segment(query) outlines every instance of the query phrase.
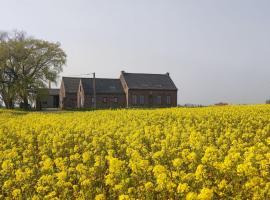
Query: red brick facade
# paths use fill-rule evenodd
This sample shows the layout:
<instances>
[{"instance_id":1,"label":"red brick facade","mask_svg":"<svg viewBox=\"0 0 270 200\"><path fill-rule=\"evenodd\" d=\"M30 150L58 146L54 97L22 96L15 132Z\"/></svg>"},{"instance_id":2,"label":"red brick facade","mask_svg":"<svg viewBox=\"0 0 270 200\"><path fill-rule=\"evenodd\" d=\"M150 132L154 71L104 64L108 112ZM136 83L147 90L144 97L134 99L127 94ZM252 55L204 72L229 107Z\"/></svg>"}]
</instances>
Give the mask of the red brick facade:
<instances>
[{"instance_id":1,"label":"red brick facade","mask_svg":"<svg viewBox=\"0 0 270 200\"><path fill-rule=\"evenodd\" d=\"M65 91L65 88L63 80L61 83L59 95L59 107L62 109L73 109L77 108L78 103L77 100L77 93L69 93Z\"/></svg>"},{"instance_id":2,"label":"red brick facade","mask_svg":"<svg viewBox=\"0 0 270 200\"><path fill-rule=\"evenodd\" d=\"M152 89L132 89L128 88L128 86L122 72L121 77L120 75L120 80L122 84L125 93L127 105L125 106L129 108L140 107L150 108L167 107L176 107L177 105L177 89L172 90Z\"/></svg>"},{"instance_id":3,"label":"red brick facade","mask_svg":"<svg viewBox=\"0 0 270 200\"><path fill-rule=\"evenodd\" d=\"M126 97L128 101L127 107L144 107L149 108L168 107L176 107L177 105L177 91L157 90L128 90L128 94L127 92Z\"/></svg>"},{"instance_id":4,"label":"red brick facade","mask_svg":"<svg viewBox=\"0 0 270 200\"><path fill-rule=\"evenodd\" d=\"M99 108L124 108L126 107L126 103L125 94L109 94L103 93L105 94L97 94L96 97L96 107ZM93 95L85 94L84 89L82 86L81 81L80 83L77 95L77 108L94 108L94 97Z\"/></svg>"},{"instance_id":5,"label":"red brick facade","mask_svg":"<svg viewBox=\"0 0 270 200\"><path fill-rule=\"evenodd\" d=\"M94 108L94 92L93 81L97 80L96 93L96 108L136 108L140 107L144 108L177 107L177 89L176 87L170 78L168 73L164 74L133 74L122 72L120 78L121 79L85 79L64 77L66 82L62 81L60 89L59 100L60 108L64 109L87 108Z\"/></svg>"}]
</instances>

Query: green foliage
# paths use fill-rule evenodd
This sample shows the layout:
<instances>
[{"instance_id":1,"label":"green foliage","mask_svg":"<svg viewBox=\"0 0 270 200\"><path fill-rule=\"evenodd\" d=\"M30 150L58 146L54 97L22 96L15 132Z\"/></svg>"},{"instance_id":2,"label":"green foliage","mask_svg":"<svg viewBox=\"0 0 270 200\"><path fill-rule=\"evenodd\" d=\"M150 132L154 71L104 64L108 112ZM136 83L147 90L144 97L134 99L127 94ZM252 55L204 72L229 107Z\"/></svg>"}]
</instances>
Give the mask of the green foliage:
<instances>
[{"instance_id":1,"label":"green foliage","mask_svg":"<svg viewBox=\"0 0 270 200\"><path fill-rule=\"evenodd\" d=\"M24 32L16 32L12 33L0 33L0 94L7 107L12 107L16 100L22 101L26 104L28 104L28 100L35 98L37 93L38 88L44 88L47 82L50 81L55 82L58 74L62 71L62 67L66 62L66 55L60 47L60 43L54 43L29 37L28 38Z\"/></svg>"}]
</instances>

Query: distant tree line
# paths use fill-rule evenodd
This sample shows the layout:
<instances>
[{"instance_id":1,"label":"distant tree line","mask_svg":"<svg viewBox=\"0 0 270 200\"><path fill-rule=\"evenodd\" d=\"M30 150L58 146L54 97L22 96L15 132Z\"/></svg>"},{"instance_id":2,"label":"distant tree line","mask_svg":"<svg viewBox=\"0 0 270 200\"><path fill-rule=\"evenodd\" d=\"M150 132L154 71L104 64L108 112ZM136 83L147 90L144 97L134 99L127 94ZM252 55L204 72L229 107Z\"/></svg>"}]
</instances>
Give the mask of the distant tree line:
<instances>
[{"instance_id":1,"label":"distant tree line","mask_svg":"<svg viewBox=\"0 0 270 200\"><path fill-rule=\"evenodd\" d=\"M24 108L28 108L30 101L36 98L39 88L45 88L47 81L56 82L58 75L62 70L62 66L66 63L66 54L60 47L60 43L54 43L30 37L24 32L20 31L16 31L12 32L0 32L0 101L2 100L7 108L12 109L15 103L21 103Z\"/></svg>"}]
</instances>

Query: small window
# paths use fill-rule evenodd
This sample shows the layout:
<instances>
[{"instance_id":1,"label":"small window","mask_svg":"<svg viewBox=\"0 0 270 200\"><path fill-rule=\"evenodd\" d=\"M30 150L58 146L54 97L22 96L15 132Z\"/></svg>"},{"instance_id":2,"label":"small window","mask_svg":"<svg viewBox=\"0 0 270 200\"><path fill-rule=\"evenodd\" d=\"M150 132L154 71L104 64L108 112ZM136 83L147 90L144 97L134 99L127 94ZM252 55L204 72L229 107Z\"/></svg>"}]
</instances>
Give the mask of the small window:
<instances>
[{"instance_id":1,"label":"small window","mask_svg":"<svg viewBox=\"0 0 270 200\"><path fill-rule=\"evenodd\" d=\"M107 103L107 97L104 97L103 99L103 103Z\"/></svg>"},{"instance_id":2,"label":"small window","mask_svg":"<svg viewBox=\"0 0 270 200\"><path fill-rule=\"evenodd\" d=\"M118 97L114 97L114 103L118 103Z\"/></svg>"},{"instance_id":3,"label":"small window","mask_svg":"<svg viewBox=\"0 0 270 200\"><path fill-rule=\"evenodd\" d=\"M136 95L132 95L132 101L133 105L137 105L137 96Z\"/></svg>"},{"instance_id":4,"label":"small window","mask_svg":"<svg viewBox=\"0 0 270 200\"><path fill-rule=\"evenodd\" d=\"M94 103L95 102L95 98L93 96L91 99L92 103Z\"/></svg>"},{"instance_id":5,"label":"small window","mask_svg":"<svg viewBox=\"0 0 270 200\"><path fill-rule=\"evenodd\" d=\"M143 105L144 103L144 96L142 94L140 97L140 104Z\"/></svg>"},{"instance_id":6,"label":"small window","mask_svg":"<svg viewBox=\"0 0 270 200\"><path fill-rule=\"evenodd\" d=\"M161 96L157 96L157 104L160 105L161 105Z\"/></svg>"},{"instance_id":7,"label":"small window","mask_svg":"<svg viewBox=\"0 0 270 200\"><path fill-rule=\"evenodd\" d=\"M171 96L167 96L166 99L167 106L168 105L172 104L171 103Z\"/></svg>"}]
</instances>

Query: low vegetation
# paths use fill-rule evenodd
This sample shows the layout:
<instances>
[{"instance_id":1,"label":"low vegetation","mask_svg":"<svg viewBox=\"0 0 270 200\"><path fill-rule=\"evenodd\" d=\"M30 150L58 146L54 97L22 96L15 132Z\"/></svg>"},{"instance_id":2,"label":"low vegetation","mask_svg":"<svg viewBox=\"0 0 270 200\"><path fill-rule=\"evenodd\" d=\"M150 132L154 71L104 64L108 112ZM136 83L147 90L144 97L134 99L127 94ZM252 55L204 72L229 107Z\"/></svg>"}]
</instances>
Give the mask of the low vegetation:
<instances>
[{"instance_id":1,"label":"low vegetation","mask_svg":"<svg viewBox=\"0 0 270 200\"><path fill-rule=\"evenodd\" d=\"M137 199L270 199L270 105L259 105L257 106L237 106L194 108L180 108L149 110L121 110L86 112L32 113L0 110L0 199Z\"/></svg>"}]
</instances>

